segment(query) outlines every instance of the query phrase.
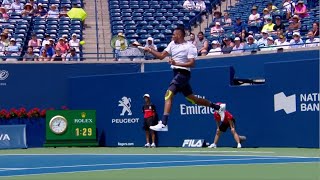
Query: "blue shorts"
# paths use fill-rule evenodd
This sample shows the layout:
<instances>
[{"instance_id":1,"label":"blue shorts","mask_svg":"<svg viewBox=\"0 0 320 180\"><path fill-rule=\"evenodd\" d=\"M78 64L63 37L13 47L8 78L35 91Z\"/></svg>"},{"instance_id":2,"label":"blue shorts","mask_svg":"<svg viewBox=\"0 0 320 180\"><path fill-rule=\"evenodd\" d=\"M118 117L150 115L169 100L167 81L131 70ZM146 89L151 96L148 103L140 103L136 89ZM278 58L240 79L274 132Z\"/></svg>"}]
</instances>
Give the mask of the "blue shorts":
<instances>
[{"instance_id":1,"label":"blue shorts","mask_svg":"<svg viewBox=\"0 0 320 180\"><path fill-rule=\"evenodd\" d=\"M172 91L174 95L180 92L186 97L192 94L193 94L192 88L191 87L189 83L191 76L191 75L190 71L182 69L175 69L173 70L174 74L174 77L171 82L169 87L168 90Z\"/></svg>"}]
</instances>

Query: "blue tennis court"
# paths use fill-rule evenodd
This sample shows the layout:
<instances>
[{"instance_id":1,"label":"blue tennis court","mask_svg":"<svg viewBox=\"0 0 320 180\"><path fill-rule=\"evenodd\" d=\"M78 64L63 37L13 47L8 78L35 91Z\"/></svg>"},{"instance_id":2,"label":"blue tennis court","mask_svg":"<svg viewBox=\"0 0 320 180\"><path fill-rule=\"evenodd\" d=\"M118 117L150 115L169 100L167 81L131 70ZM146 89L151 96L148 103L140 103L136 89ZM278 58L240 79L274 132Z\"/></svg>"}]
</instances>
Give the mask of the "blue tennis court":
<instances>
[{"instance_id":1,"label":"blue tennis court","mask_svg":"<svg viewBox=\"0 0 320 180\"><path fill-rule=\"evenodd\" d=\"M32 154L9 154L0 156L0 177L22 176L48 174L69 173L81 172L100 171L122 170L129 169L165 168L172 167L204 166L221 165L233 165L256 164L279 164L302 163L306 163L319 162L319 158L315 157L282 156L261 156L239 155L218 155L188 154L109 154L44 154L40 155Z\"/></svg>"}]
</instances>

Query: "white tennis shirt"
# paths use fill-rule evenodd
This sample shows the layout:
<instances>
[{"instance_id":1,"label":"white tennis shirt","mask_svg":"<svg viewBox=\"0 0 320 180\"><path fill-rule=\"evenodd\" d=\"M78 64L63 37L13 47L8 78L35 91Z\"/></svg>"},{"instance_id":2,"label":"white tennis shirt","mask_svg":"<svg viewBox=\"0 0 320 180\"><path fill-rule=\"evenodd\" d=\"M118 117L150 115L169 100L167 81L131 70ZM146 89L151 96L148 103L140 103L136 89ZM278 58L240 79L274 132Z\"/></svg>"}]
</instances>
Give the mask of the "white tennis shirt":
<instances>
[{"instance_id":1,"label":"white tennis shirt","mask_svg":"<svg viewBox=\"0 0 320 180\"><path fill-rule=\"evenodd\" d=\"M186 41L186 42L179 44L177 44L173 41L172 40L164 50L165 51L169 53L174 61L180 63L186 63L190 61L190 59L194 58L195 59L197 57L198 53L197 54L197 49L193 44ZM190 71L190 68L173 65L171 65L171 68L174 69L185 69Z\"/></svg>"}]
</instances>

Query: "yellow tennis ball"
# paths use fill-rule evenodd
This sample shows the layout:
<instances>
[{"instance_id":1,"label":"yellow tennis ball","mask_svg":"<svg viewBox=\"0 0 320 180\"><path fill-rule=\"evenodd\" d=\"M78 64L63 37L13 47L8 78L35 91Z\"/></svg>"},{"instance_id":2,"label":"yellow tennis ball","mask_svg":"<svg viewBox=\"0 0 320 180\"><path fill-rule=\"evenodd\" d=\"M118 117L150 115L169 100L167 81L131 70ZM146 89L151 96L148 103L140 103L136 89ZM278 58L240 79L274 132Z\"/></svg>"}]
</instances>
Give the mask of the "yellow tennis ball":
<instances>
[{"instance_id":1,"label":"yellow tennis ball","mask_svg":"<svg viewBox=\"0 0 320 180\"><path fill-rule=\"evenodd\" d=\"M83 40L79 42L80 45L84 45L85 43L85 41Z\"/></svg>"}]
</instances>

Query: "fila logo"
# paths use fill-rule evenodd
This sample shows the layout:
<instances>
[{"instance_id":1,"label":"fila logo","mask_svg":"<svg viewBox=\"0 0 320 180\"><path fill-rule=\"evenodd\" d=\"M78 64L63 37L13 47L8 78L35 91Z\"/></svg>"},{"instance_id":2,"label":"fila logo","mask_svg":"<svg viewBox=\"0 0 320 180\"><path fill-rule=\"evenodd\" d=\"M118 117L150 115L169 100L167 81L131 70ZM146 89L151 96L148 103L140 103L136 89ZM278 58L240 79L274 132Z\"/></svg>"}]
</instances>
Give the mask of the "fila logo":
<instances>
[{"instance_id":1,"label":"fila logo","mask_svg":"<svg viewBox=\"0 0 320 180\"><path fill-rule=\"evenodd\" d=\"M205 142L203 139L185 139L182 145L182 147L198 148L203 147L203 146Z\"/></svg>"}]
</instances>

